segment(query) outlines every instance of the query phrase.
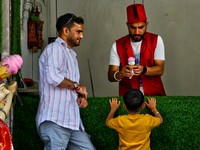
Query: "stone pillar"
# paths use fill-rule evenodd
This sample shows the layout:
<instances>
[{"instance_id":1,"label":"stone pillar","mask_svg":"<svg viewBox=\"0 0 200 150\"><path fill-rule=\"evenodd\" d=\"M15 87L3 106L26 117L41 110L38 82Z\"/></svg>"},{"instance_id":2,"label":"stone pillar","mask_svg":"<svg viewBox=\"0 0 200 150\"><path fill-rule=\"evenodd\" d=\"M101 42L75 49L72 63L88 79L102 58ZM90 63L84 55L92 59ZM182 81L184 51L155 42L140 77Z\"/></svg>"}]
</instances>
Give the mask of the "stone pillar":
<instances>
[{"instance_id":1,"label":"stone pillar","mask_svg":"<svg viewBox=\"0 0 200 150\"><path fill-rule=\"evenodd\" d=\"M10 44L11 38L11 27L10 29L11 21L10 17L11 15L11 0L3 0L3 4L2 5L3 10L2 14L3 12L2 18L3 16L3 30L2 41L3 39L2 46L2 56L1 56L2 58L6 56L9 56L10 54L11 42Z\"/></svg>"},{"instance_id":2,"label":"stone pillar","mask_svg":"<svg viewBox=\"0 0 200 150\"><path fill-rule=\"evenodd\" d=\"M2 41L3 39L2 46L2 50L1 55L2 53L1 57L4 58L5 56L9 56L10 55L11 43L11 0L3 0L2 4L3 12L2 10L3 23L2 21L3 25L3 30ZM7 117L8 118L3 121L8 125L8 126L10 130L10 131L12 135L12 130L13 114L13 103L10 109L10 112Z\"/></svg>"}]
</instances>

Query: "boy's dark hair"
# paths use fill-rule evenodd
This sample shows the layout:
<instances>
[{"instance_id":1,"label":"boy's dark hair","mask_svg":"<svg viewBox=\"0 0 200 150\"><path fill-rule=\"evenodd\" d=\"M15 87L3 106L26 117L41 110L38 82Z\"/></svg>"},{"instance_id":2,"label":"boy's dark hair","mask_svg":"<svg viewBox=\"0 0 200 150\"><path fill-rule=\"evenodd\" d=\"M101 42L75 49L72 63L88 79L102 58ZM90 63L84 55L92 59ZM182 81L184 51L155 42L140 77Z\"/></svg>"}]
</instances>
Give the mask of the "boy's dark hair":
<instances>
[{"instance_id":1,"label":"boy's dark hair","mask_svg":"<svg viewBox=\"0 0 200 150\"><path fill-rule=\"evenodd\" d=\"M143 94L140 90L136 89L131 89L129 90L124 94L123 99L126 106L129 111L134 112L139 112L141 109L142 105L144 102L144 98Z\"/></svg>"},{"instance_id":2,"label":"boy's dark hair","mask_svg":"<svg viewBox=\"0 0 200 150\"><path fill-rule=\"evenodd\" d=\"M71 28L74 24L74 22L78 23L79 24L84 24L84 21L82 17L76 17L74 14L68 13L67 14L60 16L57 21L56 26L58 32L62 31L63 28L66 27L70 30Z\"/></svg>"}]
</instances>

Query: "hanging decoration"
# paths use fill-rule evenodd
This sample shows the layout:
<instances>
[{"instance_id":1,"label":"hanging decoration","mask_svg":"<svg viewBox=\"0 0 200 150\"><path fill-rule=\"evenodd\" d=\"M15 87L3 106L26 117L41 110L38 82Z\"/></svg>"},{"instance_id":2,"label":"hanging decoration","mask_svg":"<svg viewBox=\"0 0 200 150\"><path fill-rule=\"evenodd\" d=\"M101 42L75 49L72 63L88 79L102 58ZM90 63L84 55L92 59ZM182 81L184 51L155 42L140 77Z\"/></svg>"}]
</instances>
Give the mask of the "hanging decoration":
<instances>
[{"instance_id":1,"label":"hanging decoration","mask_svg":"<svg viewBox=\"0 0 200 150\"><path fill-rule=\"evenodd\" d=\"M39 50L43 45L42 35L43 25L44 22L40 20L39 16L40 12L38 10L38 6L36 5L37 6L33 7L29 15L28 28L28 47L29 49L33 49L33 53L38 52L38 48Z\"/></svg>"},{"instance_id":2,"label":"hanging decoration","mask_svg":"<svg viewBox=\"0 0 200 150\"><path fill-rule=\"evenodd\" d=\"M26 23L26 19L29 19L31 11L33 11L33 7L34 8L37 6L40 13L42 13L42 6L44 5L46 8L47 6L45 1L47 0L39 0L41 1L37 0L39 1L33 0L25 0L23 4L22 11L22 17L21 22L22 20L21 24L23 32L24 30L24 26Z\"/></svg>"}]
</instances>

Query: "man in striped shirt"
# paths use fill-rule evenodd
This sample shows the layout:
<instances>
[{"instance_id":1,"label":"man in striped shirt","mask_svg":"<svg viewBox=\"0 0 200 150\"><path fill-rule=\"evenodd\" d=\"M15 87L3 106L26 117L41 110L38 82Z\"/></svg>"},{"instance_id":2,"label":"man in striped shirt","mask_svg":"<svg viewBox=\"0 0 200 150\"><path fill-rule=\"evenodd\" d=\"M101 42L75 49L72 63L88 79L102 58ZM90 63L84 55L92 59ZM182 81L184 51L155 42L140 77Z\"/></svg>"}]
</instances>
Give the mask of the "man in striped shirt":
<instances>
[{"instance_id":1,"label":"man in striped shirt","mask_svg":"<svg viewBox=\"0 0 200 150\"><path fill-rule=\"evenodd\" d=\"M83 37L83 26L84 20L80 17L76 17L75 15L68 13L58 18L56 26L59 36L55 41L47 46L41 55L39 62L39 66L40 78L39 87L40 101L36 118L36 122L39 135L45 144L45 150L65 150L66 148L69 150L95 150L95 149L89 138L88 134L84 131L84 127L81 120L80 116L79 107L86 108L88 104L87 101L86 87L80 85L79 82L80 77L77 59L76 58L76 54L71 48L80 45L80 41Z\"/></svg>"}]
</instances>

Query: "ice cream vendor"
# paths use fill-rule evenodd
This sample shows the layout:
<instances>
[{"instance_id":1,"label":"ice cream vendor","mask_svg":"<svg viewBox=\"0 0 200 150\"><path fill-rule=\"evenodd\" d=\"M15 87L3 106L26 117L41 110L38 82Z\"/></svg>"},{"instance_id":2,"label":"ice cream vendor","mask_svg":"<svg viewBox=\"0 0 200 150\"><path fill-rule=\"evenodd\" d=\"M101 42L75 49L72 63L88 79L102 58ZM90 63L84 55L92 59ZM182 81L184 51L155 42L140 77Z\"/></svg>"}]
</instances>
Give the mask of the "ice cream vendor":
<instances>
[{"instance_id":1,"label":"ice cream vendor","mask_svg":"<svg viewBox=\"0 0 200 150\"><path fill-rule=\"evenodd\" d=\"M161 78L164 72L165 54L164 48L164 44L161 36L152 33L146 32L149 22L148 24L146 15L144 5L140 4L132 4L127 7L127 22L126 24L128 28L129 34L117 40L116 41L111 48L108 75L108 80L111 82L119 82L119 96L123 96L128 90L133 88L135 89L139 89L143 92L145 96L164 96L166 95L163 84ZM135 65L133 66L128 65L128 57L135 57Z\"/></svg>"}]
</instances>

